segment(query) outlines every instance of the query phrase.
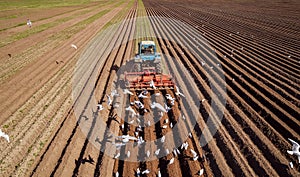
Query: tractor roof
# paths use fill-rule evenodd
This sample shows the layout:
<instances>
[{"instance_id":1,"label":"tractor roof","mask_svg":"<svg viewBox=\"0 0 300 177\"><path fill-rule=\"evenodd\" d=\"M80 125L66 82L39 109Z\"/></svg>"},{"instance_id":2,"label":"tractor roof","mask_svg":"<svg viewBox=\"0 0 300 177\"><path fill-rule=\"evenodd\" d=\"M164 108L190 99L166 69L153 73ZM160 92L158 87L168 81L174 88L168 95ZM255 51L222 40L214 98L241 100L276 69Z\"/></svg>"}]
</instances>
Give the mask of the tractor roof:
<instances>
[{"instance_id":1,"label":"tractor roof","mask_svg":"<svg viewBox=\"0 0 300 177\"><path fill-rule=\"evenodd\" d=\"M154 41L141 41L141 45L155 45Z\"/></svg>"}]
</instances>

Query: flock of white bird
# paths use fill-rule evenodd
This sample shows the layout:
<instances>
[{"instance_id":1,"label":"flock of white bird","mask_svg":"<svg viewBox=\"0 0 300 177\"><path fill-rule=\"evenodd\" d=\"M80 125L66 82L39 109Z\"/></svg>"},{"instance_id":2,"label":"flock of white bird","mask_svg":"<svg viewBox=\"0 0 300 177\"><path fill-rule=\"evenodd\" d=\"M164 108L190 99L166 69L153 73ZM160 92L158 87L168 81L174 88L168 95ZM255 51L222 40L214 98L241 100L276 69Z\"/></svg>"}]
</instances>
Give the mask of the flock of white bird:
<instances>
[{"instance_id":1,"label":"flock of white bird","mask_svg":"<svg viewBox=\"0 0 300 177\"><path fill-rule=\"evenodd\" d=\"M118 151L116 153L114 157L116 159L120 157L120 148L130 141L137 142L138 146L139 145L145 142L139 134L142 130L142 126L140 124L141 120L139 118L139 112L141 111L148 112L144 105L140 100L132 101L129 106L125 107L125 111L129 112L130 118L137 118L127 122L132 125L136 119L137 125L134 134L134 136L126 135L117 136L116 139L118 141L113 143L116 147ZM170 108L175 105L175 99L169 94L165 94L166 101L170 103L171 107L166 104L165 102L164 106L156 102L152 102L149 107L154 110L154 109L158 109L161 117L173 108ZM189 145L186 141L181 145L181 149L175 148L173 150L173 157L168 161L168 165L172 165L175 161L175 157L188 150ZM110 95L106 94L106 100L107 106L111 106L114 97L120 95L114 89ZM173 124L168 118L163 121L162 129L169 128L173 128ZM149 159L152 153L159 158L161 152L161 148L154 151L156 152L150 152L148 149L145 154ZM139 167L136 171L136 176L139 176L143 174L149 174L151 170L147 169L142 171ZM144 90L138 94L138 98L141 99L150 98L147 96L148 92L147 90ZM193 161L198 160L198 154L190 147L190 152L192 153L192 157ZM185 97L183 93L180 92L178 87L176 87L176 92L174 93L178 96ZM127 89L123 89L123 94L133 95L135 94ZM100 111L104 109L100 102L97 106L98 110ZM157 89L153 81L151 80L150 85L153 89ZM131 152L128 150L125 154L127 158L130 158ZM164 136L162 136L160 140L163 144L167 138ZM201 175L204 173L204 169L201 169L198 174ZM147 126L151 126L150 120L146 121ZM170 149L165 149L165 153L168 154L170 153ZM126 125L122 124L120 129L124 130L125 126ZM117 171L114 176L117 177L120 175ZM160 177L161 173L159 169L157 176ZM155 93L155 96L160 96L160 93ZM192 138L192 134L190 132L188 137ZM182 119L185 120L185 116L182 116Z\"/></svg>"}]
</instances>

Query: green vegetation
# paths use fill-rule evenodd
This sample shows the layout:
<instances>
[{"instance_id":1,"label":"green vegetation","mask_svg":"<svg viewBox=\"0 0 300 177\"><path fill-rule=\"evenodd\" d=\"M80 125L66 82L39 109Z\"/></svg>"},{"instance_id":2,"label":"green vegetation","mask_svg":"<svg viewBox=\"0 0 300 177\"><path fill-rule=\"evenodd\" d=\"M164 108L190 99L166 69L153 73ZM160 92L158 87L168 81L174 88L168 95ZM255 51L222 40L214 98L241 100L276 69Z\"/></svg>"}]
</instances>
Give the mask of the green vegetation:
<instances>
[{"instance_id":1,"label":"green vegetation","mask_svg":"<svg viewBox=\"0 0 300 177\"><path fill-rule=\"evenodd\" d=\"M97 1L98 2L107 2L108 0L65 0L0 0L0 10L20 9L21 8L48 8L55 7L70 6L87 4L88 3Z\"/></svg>"}]
</instances>

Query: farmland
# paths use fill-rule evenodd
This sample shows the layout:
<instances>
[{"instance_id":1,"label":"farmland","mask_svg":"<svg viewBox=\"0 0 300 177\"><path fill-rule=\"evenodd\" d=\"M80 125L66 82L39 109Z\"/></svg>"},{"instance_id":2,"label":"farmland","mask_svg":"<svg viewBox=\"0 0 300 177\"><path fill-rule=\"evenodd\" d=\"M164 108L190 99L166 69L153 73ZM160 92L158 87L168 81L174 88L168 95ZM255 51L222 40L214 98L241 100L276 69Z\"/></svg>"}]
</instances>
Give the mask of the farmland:
<instances>
[{"instance_id":1,"label":"farmland","mask_svg":"<svg viewBox=\"0 0 300 177\"><path fill-rule=\"evenodd\" d=\"M300 5L298 1L228 1L216 0L212 1L146 0L82 1L70 0L68 1L50 1L46 3L42 1L1 1L0 23L0 103L0 129L10 136L10 143L0 138L0 176L116 176L135 176L138 168L142 171L148 169L149 173L141 176L156 176L160 172L162 176L198 176L200 170L204 169L203 176L300 176L300 167L297 157L286 153L292 146L288 137L300 143L300 22ZM140 90L134 90L132 95L123 94L115 78L120 79L122 74L131 68L126 66L138 51L138 43L143 40L153 40L162 56L163 71L173 76L176 84L186 97L178 96L173 88L161 90L150 90L144 99L139 98ZM118 149L112 148L110 136L135 135L138 124L143 125L137 137L142 137L146 143L140 145L134 150L126 145ZM134 120L126 109L131 103L138 100L142 101L147 112L141 120ZM152 109L152 101L164 105L166 93L176 99L167 113L155 113ZM120 96L113 97L113 104L109 106L107 97L115 89ZM25 23L29 17L33 24L30 29ZM103 110L97 110L97 101L103 104ZM180 146L184 141L189 145L186 150ZM155 154L156 149L160 149L160 155ZM119 151L121 158L114 158ZM294 163L294 169L289 166L290 162ZM77 50L70 45L75 43ZM161 138L166 137L166 144ZM194 151L199 158L195 159Z\"/></svg>"}]
</instances>

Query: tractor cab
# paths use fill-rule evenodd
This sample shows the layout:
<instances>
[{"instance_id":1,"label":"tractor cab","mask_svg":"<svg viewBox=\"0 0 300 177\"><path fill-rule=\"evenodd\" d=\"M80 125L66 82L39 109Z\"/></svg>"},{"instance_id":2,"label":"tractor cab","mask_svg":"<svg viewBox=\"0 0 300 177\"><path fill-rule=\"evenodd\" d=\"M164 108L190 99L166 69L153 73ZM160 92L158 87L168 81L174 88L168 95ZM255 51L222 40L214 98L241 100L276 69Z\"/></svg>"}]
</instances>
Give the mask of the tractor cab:
<instances>
[{"instance_id":1,"label":"tractor cab","mask_svg":"<svg viewBox=\"0 0 300 177\"><path fill-rule=\"evenodd\" d=\"M155 43L152 41L142 41L141 43L140 41L139 48L139 54L142 60L146 61L147 60L153 60L155 59L156 49Z\"/></svg>"},{"instance_id":2,"label":"tractor cab","mask_svg":"<svg viewBox=\"0 0 300 177\"><path fill-rule=\"evenodd\" d=\"M155 44L154 41L140 41L138 47L138 53L135 57L134 60L135 64L134 67L136 72L141 72L147 70L155 70L155 72L160 73L161 73L161 56L158 52L157 54L157 49Z\"/></svg>"}]
</instances>

